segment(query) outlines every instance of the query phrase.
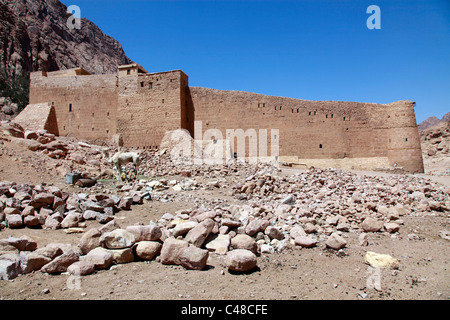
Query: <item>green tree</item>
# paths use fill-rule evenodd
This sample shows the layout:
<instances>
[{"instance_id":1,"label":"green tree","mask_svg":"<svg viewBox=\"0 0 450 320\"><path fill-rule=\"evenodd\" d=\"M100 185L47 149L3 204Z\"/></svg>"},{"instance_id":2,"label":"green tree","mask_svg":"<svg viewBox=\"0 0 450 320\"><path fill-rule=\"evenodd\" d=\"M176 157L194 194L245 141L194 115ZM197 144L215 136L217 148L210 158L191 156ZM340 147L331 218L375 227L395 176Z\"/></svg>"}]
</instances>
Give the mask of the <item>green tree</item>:
<instances>
[{"instance_id":1,"label":"green tree","mask_svg":"<svg viewBox=\"0 0 450 320\"><path fill-rule=\"evenodd\" d=\"M27 106L29 102L29 84L30 82L29 77L29 73L19 74L13 74L9 73L6 69L0 69L0 96L10 98L11 102L18 104L18 110L19 112Z\"/></svg>"}]
</instances>

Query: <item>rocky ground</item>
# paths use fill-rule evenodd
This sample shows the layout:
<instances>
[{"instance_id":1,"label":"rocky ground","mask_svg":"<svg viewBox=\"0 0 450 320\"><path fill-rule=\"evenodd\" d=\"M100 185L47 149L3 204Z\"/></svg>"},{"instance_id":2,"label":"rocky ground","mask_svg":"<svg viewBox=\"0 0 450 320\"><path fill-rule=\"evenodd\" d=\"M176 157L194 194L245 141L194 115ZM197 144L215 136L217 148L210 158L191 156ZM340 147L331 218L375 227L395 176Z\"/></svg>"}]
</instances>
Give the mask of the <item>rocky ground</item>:
<instances>
[{"instance_id":1,"label":"rocky ground","mask_svg":"<svg viewBox=\"0 0 450 320\"><path fill-rule=\"evenodd\" d=\"M450 155L449 151L450 143L450 121L442 121L436 125L420 131L420 135L425 171L427 174L440 175L450 175Z\"/></svg>"},{"instance_id":2,"label":"rocky ground","mask_svg":"<svg viewBox=\"0 0 450 320\"><path fill-rule=\"evenodd\" d=\"M145 153L141 176L136 181L117 183L113 178L112 166L103 158L102 146L53 136L42 132L33 133L4 123L0 146L0 201L2 228L0 232L0 274L10 280L0 280L0 298L5 299L398 299L448 299L450 295L448 274L449 252L449 234L448 219L450 183L444 176L354 172L339 170L276 168L266 165L253 166L233 161L223 166L181 167L171 163L164 153ZM97 183L91 187L65 184L64 173L76 171ZM366 260L368 251L388 255L397 263L379 269Z\"/></svg>"}]
</instances>

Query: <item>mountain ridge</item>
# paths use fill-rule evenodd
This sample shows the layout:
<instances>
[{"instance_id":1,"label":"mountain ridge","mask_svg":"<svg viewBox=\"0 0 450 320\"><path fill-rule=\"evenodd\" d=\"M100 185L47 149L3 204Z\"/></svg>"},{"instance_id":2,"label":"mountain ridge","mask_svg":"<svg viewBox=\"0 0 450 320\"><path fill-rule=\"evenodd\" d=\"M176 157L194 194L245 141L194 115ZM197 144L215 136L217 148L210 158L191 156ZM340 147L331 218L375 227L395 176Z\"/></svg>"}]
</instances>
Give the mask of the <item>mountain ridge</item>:
<instances>
[{"instance_id":1,"label":"mountain ridge","mask_svg":"<svg viewBox=\"0 0 450 320\"><path fill-rule=\"evenodd\" d=\"M99 74L116 73L118 65L133 63L133 61L127 57L120 43L110 36L103 33L99 27L86 18L81 18L80 29L70 29L67 24L68 20L72 18L65 5L58 0L0 0L0 45L3 49L0 53L0 68L5 69L11 75L35 71L54 71L80 67L93 74Z\"/></svg>"}]
</instances>

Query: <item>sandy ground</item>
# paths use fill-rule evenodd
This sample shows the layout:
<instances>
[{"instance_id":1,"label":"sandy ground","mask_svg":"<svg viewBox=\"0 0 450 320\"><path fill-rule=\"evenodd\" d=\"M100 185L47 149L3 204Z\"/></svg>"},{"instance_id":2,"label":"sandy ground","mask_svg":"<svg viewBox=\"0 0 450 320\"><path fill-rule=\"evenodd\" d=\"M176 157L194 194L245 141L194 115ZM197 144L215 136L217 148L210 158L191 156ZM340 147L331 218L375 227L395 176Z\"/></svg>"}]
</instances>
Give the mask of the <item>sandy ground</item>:
<instances>
[{"instance_id":1,"label":"sandy ground","mask_svg":"<svg viewBox=\"0 0 450 320\"><path fill-rule=\"evenodd\" d=\"M450 259L449 241L439 236L440 231L449 229L448 213L440 213L422 217L404 216L405 223L398 234L377 233L369 234L369 246L359 246L358 233L347 233L348 246L339 255L333 250L325 249L324 243L312 249L299 249L273 254L261 254L258 258L258 268L249 273L241 274L230 273L225 266L223 255L210 254L207 270L199 271L187 270L180 266L167 266L155 261L147 262L141 261L117 265L84 277L75 277L68 274L49 275L39 271L20 276L12 281L0 280L0 299L39 299L43 300L62 299L74 300L95 299L131 300L136 299L193 300L227 299L246 300L258 299L285 300L322 299L450 299L449 263ZM0 161L0 180L35 183L51 182L63 188L68 188L64 181L45 171L41 172L23 165L16 155L2 155ZM194 207L192 202L169 202L149 201L140 206L134 206L132 210L119 212L116 216L122 228L139 222L147 223L151 220L158 220L163 213ZM63 230L21 229L7 229L0 230L0 238L27 235L38 242L38 248L53 242L78 244L82 234L66 234ZM380 291L368 287L368 279L374 274L364 261L366 251L388 254L401 261L398 270L382 269L380 275ZM234 199L229 196L229 190L218 189L209 191L189 191L194 196ZM88 221L87 229L100 226L96 221ZM443 182L448 186L450 177L438 177ZM418 236L413 240L408 239L407 235L413 233ZM30 154L25 150L19 157L26 157ZM287 169L284 173L291 173L294 169ZM381 174L363 172L359 174Z\"/></svg>"}]
</instances>

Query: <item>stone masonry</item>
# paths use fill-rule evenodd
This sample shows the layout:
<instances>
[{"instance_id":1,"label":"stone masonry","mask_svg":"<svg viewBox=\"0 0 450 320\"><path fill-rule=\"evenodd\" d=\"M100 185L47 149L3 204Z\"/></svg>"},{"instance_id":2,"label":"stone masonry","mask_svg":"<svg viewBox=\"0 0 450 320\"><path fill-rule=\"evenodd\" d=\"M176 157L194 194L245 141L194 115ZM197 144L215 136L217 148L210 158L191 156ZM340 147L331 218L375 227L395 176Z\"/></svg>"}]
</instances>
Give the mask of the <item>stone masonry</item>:
<instances>
[{"instance_id":1,"label":"stone masonry","mask_svg":"<svg viewBox=\"0 0 450 320\"><path fill-rule=\"evenodd\" d=\"M189 87L188 76L181 70L153 73L148 73L137 64L118 67L118 74L102 75L91 75L80 68L55 72L33 72L30 77L30 104L46 103L55 109L58 135L90 140L94 139L121 141L124 147L143 149L158 149L166 132L177 129L187 129L194 138L195 124L201 121L201 136L209 129L219 129L223 136L214 139L229 139L233 147L237 138L227 130L243 130L248 141L259 137L260 129L267 129L267 149L270 156L272 142L279 145L279 161L288 162L298 165L324 167L330 166L346 169L371 169L396 166L410 172L423 172L423 160L414 111L414 101L399 101L387 104L334 101L312 101L237 91L228 91L196 87ZM238 154L239 158L248 156L249 149L247 145L244 154ZM278 129L278 134L271 134L271 129Z\"/></svg>"}]
</instances>

